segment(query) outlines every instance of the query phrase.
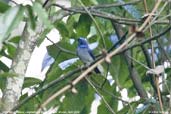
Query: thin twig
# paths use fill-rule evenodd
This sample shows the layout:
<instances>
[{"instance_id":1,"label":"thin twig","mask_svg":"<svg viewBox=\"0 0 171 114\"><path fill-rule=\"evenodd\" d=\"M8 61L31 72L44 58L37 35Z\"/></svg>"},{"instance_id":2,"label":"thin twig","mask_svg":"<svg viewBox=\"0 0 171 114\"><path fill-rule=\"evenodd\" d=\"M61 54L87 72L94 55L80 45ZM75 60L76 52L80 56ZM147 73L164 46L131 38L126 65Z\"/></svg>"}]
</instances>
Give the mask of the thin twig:
<instances>
[{"instance_id":1,"label":"thin twig","mask_svg":"<svg viewBox=\"0 0 171 114\"><path fill-rule=\"evenodd\" d=\"M171 30L171 26L170 25L167 29L156 35L151 37L147 38L144 40L136 44L130 46L126 48L125 48L118 53L117 54L117 55L124 52L128 50L142 45L148 43L153 40L157 40L155 39L159 38L164 35Z\"/></svg>"},{"instance_id":2,"label":"thin twig","mask_svg":"<svg viewBox=\"0 0 171 114\"><path fill-rule=\"evenodd\" d=\"M163 106L162 102L161 97L159 86L159 82L158 84L159 79L158 78L160 77L156 76L154 77L157 89L157 93L159 100L160 107L162 112L163 110ZM151 46L151 54L152 64L152 68L155 68L156 64L155 66L154 52L154 46L153 42L150 42ZM145 8L147 14L148 12L148 10L146 0L144 0L144 6ZM166 2L165 4L160 11L160 12L157 16L156 15L154 19L156 19L163 10L166 5ZM153 35L151 26L149 27L150 37L154 36ZM148 24L150 25L151 18Z\"/></svg>"},{"instance_id":3,"label":"thin twig","mask_svg":"<svg viewBox=\"0 0 171 114\"><path fill-rule=\"evenodd\" d=\"M103 96L102 94L101 96L101 94L91 82L86 76L85 78L87 81L92 87L100 97L101 97L109 111L113 114L116 114L112 108L110 106L106 100Z\"/></svg>"},{"instance_id":4,"label":"thin twig","mask_svg":"<svg viewBox=\"0 0 171 114\"><path fill-rule=\"evenodd\" d=\"M133 107L131 105L129 101L124 100L121 98L117 96L116 96L112 93L108 91L104 88L100 88L102 87L100 85L95 83L92 81L91 82L92 84L101 91L106 93L116 99L123 102L124 104L128 104L131 110L133 111ZM117 85L118 87L118 84Z\"/></svg>"},{"instance_id":5,"label":"thin twig","mask_svg":"<svg viewBox=\"0 0 171 114\"><path fill-rule=\"evenodd\" d=\"M14 111L20 108L23 104L27 102L34 97L39 94L43 92L44 91L45 91L51 87L55 86L56 85L62 81L63 81L69 78L75 74L81 71L86 69L88 67L86 66L82 67L84 68L79 68L75 69L72 71L71 71L65 75L54 80L45 85L41 88L39 89L34 93L30 96L26 98L19 102L20 103L16 105L11 111Z\"/></svg>"},{"instance_id":6,"label":"thin twig","mask_svg":"<svg viewBox=\"0 0 171 114\"><path fill-rule=\"evenodd\" d=\"M103 48L106 48L106 46L104 38L102 31L101 31L99 26L94 18L91 13L80 0L78 0L83 7L85 11L86 11L93 21L100 35L102 40Z\"/></svg>"},{"instance_id":7,"label":"thin twig","mask_svg":"<svg viewBox=\"0 0 171 114\"><path fill-rule=\"evenodd\" d=\"M89 8L88 10L90 11L93 16L95 16L100 17L105 19L109 19L116 22L120 24L131 25L139 23L140 23L144 22L140 19L138 20L136 19L132 19L124 18L117 16L113 15L113 14L102 11L97 11L99 10ZM54 6L58 7L66 11L73 12L74 14L76 13L80 13L87 14L87 13L84 9L79 7L78 9L78 7L74 8L73 7L69 8L64 7L63 5L57 4L52 4L48 7ZM157 20L153 23L160 24L168 24L169 22L168 20L158 21ZM70 14L72 13L68 13L68 15Z\"/></svg>"},{"instance_id":8,"label":"thin twig","mask_svg":"<svg viewBox=\"0 0 171 114\"><path fill-rule=\"evenodd\" d=\"M136 4L142 1L140 0L136 0L132 1L123 3L116 3L106 4L102 4L100 5L87 7L87 9L93 9L91 8L96 9L105 8L116 7L123 6Z\"/></svg>"},{"instance_id":9,"label":"thin twig","mask_svg":"<svg viewBox=\"0 0 171 114\"><path fill-rule=\"evenodd\" d=\"M43 4L42 7L45 7L49 1L50 0L46 0Z\"/></svg>"},{"instance_id":10,"label":"thin twig","mask_svg":"<svg viewBox=\"0 0 171 114\"><path fill-rule=\"evenodd\" d=\"M62 47L57 44L50 39L46 36L46 39L50 41L52 43L59 49L63 52L73 55L75 55L77 54L73 52Z\"/></svg>"},{"instance_id":11,"label":"thin twig","mask_svg":"<svg viewBox=\"0 0 171 114\"><path fill-rule=\"evenodd\" d=\"M36 113L36 114L40 114L42 107L44 107L51 101L57 97L55 96L58 96L66 91L72 87L71 85L67 85L65 86L54 94L47 99L40 107Z\"/></svg>"},{"instance_id":12,"label":"thin twig","mask_svg":"<svg viewBox=\"0 0 171 114\"><path fill-rule=\"evenodd\" d=\"M107 80L107 77L109 72L109 68L110 64L107 63L107 67L106 71L107 71L105 75L105 79L101 85L101 87L102 89Z\"/></svg>"}]
</instances>

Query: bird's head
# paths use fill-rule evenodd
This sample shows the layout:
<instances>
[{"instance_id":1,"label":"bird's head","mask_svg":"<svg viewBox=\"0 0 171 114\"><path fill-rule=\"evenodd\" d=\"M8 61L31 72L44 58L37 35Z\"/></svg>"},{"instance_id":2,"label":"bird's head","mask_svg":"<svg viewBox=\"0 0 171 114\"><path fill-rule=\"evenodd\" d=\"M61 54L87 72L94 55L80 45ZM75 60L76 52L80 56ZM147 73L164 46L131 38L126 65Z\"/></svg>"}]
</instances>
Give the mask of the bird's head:
<instances>
[{"instance_id":1,"label":"bird's head","mask_svg":"<svg viewBox=\"0 0 171 114\"><path fill-rule=\"evenodd\" d=\"M81 36L78 40L78 46L80 46L83 47L81 46L88 47L88 44L86 39L82 37Z\"/></svg>"}]
</instances>

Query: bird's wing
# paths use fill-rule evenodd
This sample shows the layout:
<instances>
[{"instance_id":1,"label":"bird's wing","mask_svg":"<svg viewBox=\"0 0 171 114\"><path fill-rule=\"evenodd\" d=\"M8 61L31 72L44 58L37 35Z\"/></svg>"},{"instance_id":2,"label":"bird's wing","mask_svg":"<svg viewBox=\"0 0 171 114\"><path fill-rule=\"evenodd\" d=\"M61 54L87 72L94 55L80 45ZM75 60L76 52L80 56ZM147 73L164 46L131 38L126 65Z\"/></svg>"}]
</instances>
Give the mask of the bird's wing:
<instances>
[{"instance_id":1,"label":"bird's wing","mask_svg":"<svg viewBox=\"0 0 171 114\"><path fill-rule=\"evenodd\" d=\"M95 56L93 54L91 49L88 49L88 52L93 59L95 60Z\"/></svg>"}]
</instances>

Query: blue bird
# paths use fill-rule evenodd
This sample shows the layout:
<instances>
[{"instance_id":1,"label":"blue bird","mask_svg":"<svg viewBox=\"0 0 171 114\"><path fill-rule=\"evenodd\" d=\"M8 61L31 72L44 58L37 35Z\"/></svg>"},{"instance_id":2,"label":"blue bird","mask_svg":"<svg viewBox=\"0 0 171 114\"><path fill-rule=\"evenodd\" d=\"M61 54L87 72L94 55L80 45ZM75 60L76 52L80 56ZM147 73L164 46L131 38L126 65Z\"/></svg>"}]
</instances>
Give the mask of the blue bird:
<instances>
[{"instance_id":1,"label":"blue bird","mask_svg":"<svg viewBox=\"0 0 171 114\"><path fill-rule=\"evenodd\" d=\"M77 54L78 58L79 57L82 62L88 66L89 65L95 60L95 56L93 55L92 51L89 47L88 43L85 38L81 37L78 39ZM97 68L94 69L96 73L101 73L99 69Z\"/></svg>"}]
</instances>

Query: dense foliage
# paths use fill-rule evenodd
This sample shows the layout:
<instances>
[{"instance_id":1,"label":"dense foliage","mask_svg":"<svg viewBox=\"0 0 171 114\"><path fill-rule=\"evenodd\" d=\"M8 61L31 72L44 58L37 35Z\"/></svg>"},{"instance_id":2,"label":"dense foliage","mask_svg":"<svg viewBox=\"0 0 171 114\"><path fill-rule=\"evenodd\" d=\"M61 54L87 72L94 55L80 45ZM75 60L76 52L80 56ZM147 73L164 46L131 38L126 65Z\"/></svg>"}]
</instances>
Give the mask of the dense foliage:
<instances>
[{"instance_id":1,"label":"dense foliage","mask_svg":"<svg viewBox=\"0 0 171 114\"><path fill-rule=\"evenodd\" d=\"M39 0L29 5L17 5L11 6L6 2L0 1L0 57L6 57L12 60L16 57L17 47L23 35L16 35L11 33L25 21L27 24L27 30L36 32L40 22L43 23L43 29L37 38L36 45L38 46L42 43L44 39L49 39L46 35L54 28L58 30L60 35L60 41L49 46L47 46L49 56L44 60L43 67L50 64L50 67L43 81L35 78L30 78L26 77L24 81L23 89L27 88L31 88L35 90L35 94L31 96L27 93L21 95L18 106L13 110L24 111L36 111L41 108L42 111L46 111L52 108L58 107L57 113L72 113L87 114L91 112L92 102L96 99L98 94L101 98L97 111L98 114L106 114L115 113L119 114L148 113L152 111L162 112L169 112L171 108L171 98L170 77L171 71L170 67L165 65L170 65L171 43L170 36L171 38L171 3L166 1L162 1L151 18L142 30L136 29L143 24L150 14L154 7L159 2L155 0L137 0L133 1L129 0L71 0L71 7L67 8L57 3L53 0L47 0L47 4L41 2L41 0ZM63 62L77 57L75 52L77 47L77 39L80 37L85 37L90 44L95 42L99 44L92 52L100 59L108 56L108 52L110 53L114 51L125 42L133 33L136 37L129 42L115 54L103 61L102 65L104 69L104 74L96 74L93 72L90 73L76 84L72 86L72 83L87 69L86 65L83 69L83 63L79 60L65 64L63 69L58 65ZM10 68L2 61L0 59L0 90L4 91L6 80L9 75L18 76L14 72L10 72ZM54 60L53 64L47 62L53 58ZM68 89L62 92L61 90L68 86ZM46 101L52 98L51 102ZM126 99L122 96L128 96ZM56 96L52 99L53 94ZM60 10L55 9L60 7ZM123 95L123 90L126 91ZM72 44L70 40L74 41ZM122 104L122 108L119 104Z\"/></svg>"}]
</instances>

